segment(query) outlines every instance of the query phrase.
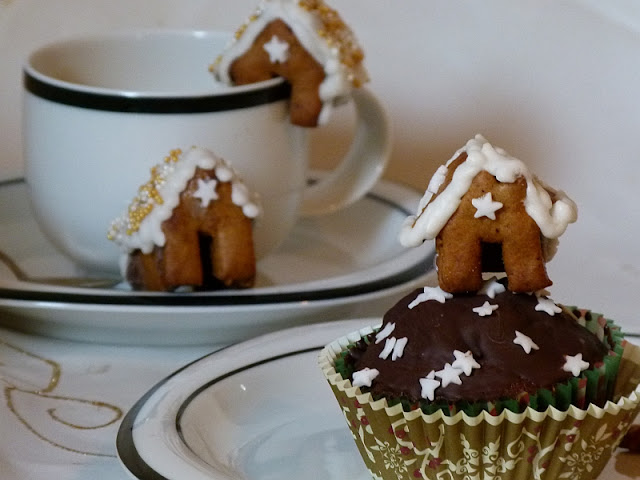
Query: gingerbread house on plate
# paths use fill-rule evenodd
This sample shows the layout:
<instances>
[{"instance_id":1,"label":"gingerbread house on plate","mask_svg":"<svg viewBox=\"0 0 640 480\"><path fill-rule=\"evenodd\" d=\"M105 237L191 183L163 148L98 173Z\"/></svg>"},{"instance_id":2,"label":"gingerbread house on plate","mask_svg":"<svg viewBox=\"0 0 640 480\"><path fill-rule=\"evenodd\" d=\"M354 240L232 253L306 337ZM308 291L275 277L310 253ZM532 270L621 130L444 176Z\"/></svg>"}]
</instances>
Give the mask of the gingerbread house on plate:
<instances>
[{"instance_id":1,"label":"gingerbread house on plate","mask_svg":"<svg viewBox=\"0 0 640 480\"><path fill-rule=\"evenodd\" d=\"M150 181L142 186L125 214L113 222L107 236L120 245L123 252L120 270L134 289L168 291L187 286L202 289L211 289L223 287L245 288L253 285L256 271L253 238L253 220L261 212L256 196L250 192L234 170L225 161L206 149L194 147L184 152L178 149L171 151L162 163L152 168Z\"/></svg>"},{"instance_id":2,"label":"gingerbread house on plate","mask_svg":"<svg viewBox=\"0 0 640 480\"><path fill-rule=\"evenodd\" d=\"M516 292L534 292L551 285L544 265L554 256L558 238L565 230L568 224L577 221L577 206L565 194L544 184L532 174L523 162L510 156L503 150L493 146L479 135L472 139L435 173L420 204L417 215L408 218L400 234L400 241L406 246L415 246L429 239L436 239L437 264L439 283L442 289L450 293L477 292L482 286L482 272L504 272L507 276L509 290Z\"/></svg>"},{"instance_id":3,"label":"gingerbread house on plate","mask_svg":"<svg viewBox=\"0 0 640 480\"><path fill-rule=\"evenodd\" d=\"M290 118L293 124L310 127L325 123L334 104L343 100L354 87L358 87L367 81L368 77L362 63L364 54L351 30L342 20L338 13L320 0L264 0L250 18L236 33L232 42L211 67L219 80L229 84L241 85L270 79L279 76L285 78L291 86Z\"/></svg>"}]
</instances>

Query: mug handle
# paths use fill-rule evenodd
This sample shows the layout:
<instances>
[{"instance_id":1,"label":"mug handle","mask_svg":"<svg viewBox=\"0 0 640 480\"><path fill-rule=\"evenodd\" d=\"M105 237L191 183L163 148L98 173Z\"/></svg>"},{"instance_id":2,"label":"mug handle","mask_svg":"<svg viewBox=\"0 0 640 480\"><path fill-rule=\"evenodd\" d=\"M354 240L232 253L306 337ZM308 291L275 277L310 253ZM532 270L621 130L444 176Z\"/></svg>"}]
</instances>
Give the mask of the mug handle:
<instances>
[{"instance_id":1,"label":"mug handle","mask_svg":"<svg viewBox=\"0 0 640 480\"><path fill-rule=\"evenodd\" d=\"M351 97L354 102L357 120L355 134L348 151L338 166L327 176L306 188L304 192L301 208L301 216L309 216L327 214L338 210L354 202L364 196L382 176L390 155L391 147L391 127L386 112L377 98L368 89L360 88L353 91Z\"/></svg>"}]
</instances>

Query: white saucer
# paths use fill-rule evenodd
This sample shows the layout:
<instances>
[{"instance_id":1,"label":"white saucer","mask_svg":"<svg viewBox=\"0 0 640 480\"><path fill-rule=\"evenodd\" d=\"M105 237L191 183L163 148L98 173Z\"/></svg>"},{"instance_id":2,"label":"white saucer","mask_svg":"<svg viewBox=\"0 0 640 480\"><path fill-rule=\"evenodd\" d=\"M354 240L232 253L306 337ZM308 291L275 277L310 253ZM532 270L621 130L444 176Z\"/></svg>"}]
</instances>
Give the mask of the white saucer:
<instances>
[{"instance_id":1,"label":"white saucer","mask_svg":"<svg viewBox=\"0 0 640 480\"><path fill-rule=\"evenodd\" d=\"M318 350L332 339L378 321L372 318L321 324L287 330L239 344L202 358L174 374L156 386L131 409L121 424L116 443L118 455L123 465L134 478L146 480L155 479L225 480L230 479L272 479L284 480L298 478L330 480L344 479L361 480L370 479L336 402L317 365Z\"/></svg>"},{"instance_id":2,"label":"white saucer","mask_svg":"<svg viewBox=\"0 0 640 480\"><path fill-rule=\"evenodd\" d=\"M404 249L396 240L397 233L407 214L413 212L420 198L417 192L395 184L381 182L366 198L347 208L331 215L301 220L286 243L276 252L260 262L257 287L249 290L182 293L133 292L118 286L111 288L85 288L54 286L17 280L9 268L0 264L0 324L28 331L56 337L108 343L159 344L226 344L284 327L358 315L378 315L403 294L425 283L425 277L432 268L433 245L428 244L416 249ZM0 183L0 223L3 233L0 239L0 249L32 277L45 276L74 276L78 273L72 263L54 249L41 234L30 211L25 184L20 181Z\"/></svg>"},{"instance_id":3,"label":"white saucer","mask_svg":"<svg viewBox=\"0 0 640 480\"><path fill-rule=\"evenodd\" d=\"M338 337L380 321L371 318L319 324L277 332L233 346L207 356L183 368L154 387L130 410L120 426L116 445L120 461L133 478L144 480L175 480L187 478L191 480L290 480L302 478L310 480L367 480L371 478L363 464L339 407L317 364L317 356L321 347ZM617 454L604 470L602 478L616 480L640 469L640 455Z\"/></svg>"}]
</instances>

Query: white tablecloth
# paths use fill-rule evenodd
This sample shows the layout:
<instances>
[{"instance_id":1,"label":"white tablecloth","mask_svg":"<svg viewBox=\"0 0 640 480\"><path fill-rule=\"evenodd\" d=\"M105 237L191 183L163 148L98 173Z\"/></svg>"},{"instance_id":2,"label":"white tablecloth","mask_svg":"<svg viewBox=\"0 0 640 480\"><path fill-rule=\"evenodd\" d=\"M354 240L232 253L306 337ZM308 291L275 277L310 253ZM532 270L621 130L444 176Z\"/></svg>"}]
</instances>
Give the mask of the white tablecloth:
<instances>
[{"instance_id":1,"label":"white tablecloth","mask_svg":"<svg viewBox=\"0 0 640 480\"><path fill-rule=\"evenodd\" d=\"M0 407L0 479L5 480L37 480L98 479L105 480L129 478L116 457L115 438L122 418L135 401L156 383L181 366L212 351L214 347L139 347L89 344L49 339L0 329L0 376L4 393Z\"/></svg>"}]
</instances>

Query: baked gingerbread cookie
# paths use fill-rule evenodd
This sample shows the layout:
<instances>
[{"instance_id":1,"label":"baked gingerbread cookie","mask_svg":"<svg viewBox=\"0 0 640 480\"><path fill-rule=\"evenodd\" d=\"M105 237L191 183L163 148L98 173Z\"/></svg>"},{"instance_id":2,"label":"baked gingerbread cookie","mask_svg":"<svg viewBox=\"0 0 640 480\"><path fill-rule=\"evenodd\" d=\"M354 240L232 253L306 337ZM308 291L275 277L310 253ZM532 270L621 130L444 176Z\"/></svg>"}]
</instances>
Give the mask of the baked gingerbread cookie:
<instances>
[{"instance_id":1,"label":"baked gingerbread cookie","mask_svg":"<svg viewBox=\"0 0 640 480\"><path fill-rule=\"evenodd\" d=\"M107 236L122 248L121 269L123 275L133 288L140 290L171 291L181 287L192 287L197 289L244 288L253 286L256 273L256 264L253 239L253 222L261 210L256 195L250 192L230 165L210 151L202 148L193 147L183 152L179 149L172 150L165 160L151 169L151 179L141 187L125 214L113 221Z\"/></svg>"},{"instance_id":2,"label":"baked gingerbread cookie","mask_svg":"<svg viewBox=\"0 0 640 480\"><path fill-rule=\"evenodd\" d=\"M266 80L279 76L285 78L291 87L290 119L293 124L306 127L313 127L326 122L334 105L345 100L352 89L359 87L369 79L363 64L364 53L350 28L345 24L338 13L321 0L264 0L247 22L238 29L231 43L210 68L221 82L233 85L242 85Z\"/></svg>"},{"instance_id":3,"label":"baked gingerbread cookie","mask_svg":"<svg viewBox=\"0 0 640 480\"><path fill-rule=\"evenodd\" d=\"M400 233L400 242L406 246L416 246L429 239L435 239L439 285L445 291L452 293L477 292L483 285L483 272L503 272L507 275L508 289L514 292L533 292L543 289L552 283L546 272L546 263L551 260L557 247L558 238L571 222L577 221L577 208L574 202L563 193L546 185L533 175L523 162L507 154L504 150L494 147L479 134L456 152L450 160L436 171L420 203L417 214L408 218Z\"/></svg>"}]
</instances>

